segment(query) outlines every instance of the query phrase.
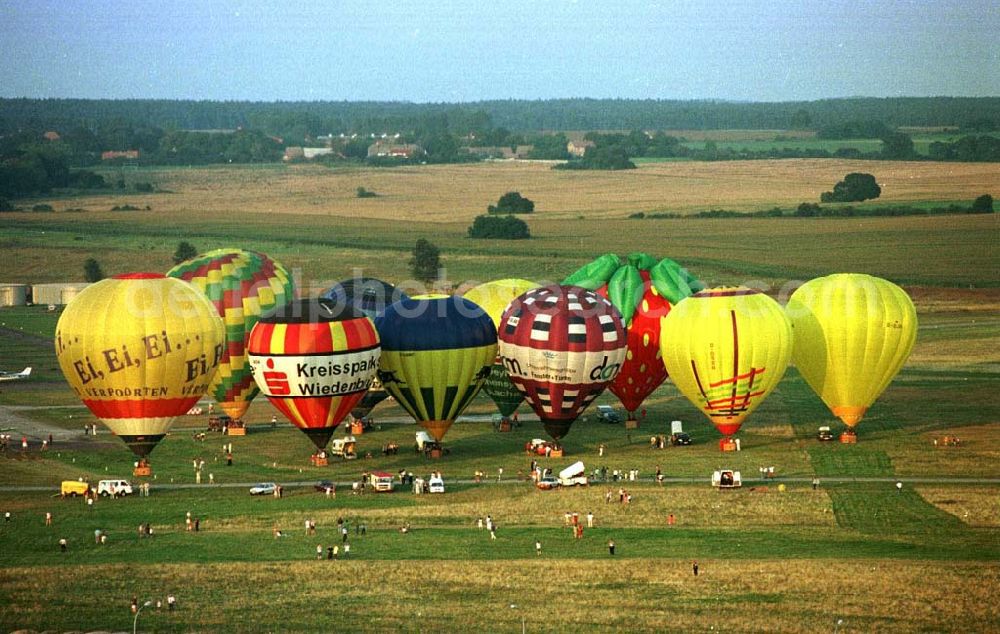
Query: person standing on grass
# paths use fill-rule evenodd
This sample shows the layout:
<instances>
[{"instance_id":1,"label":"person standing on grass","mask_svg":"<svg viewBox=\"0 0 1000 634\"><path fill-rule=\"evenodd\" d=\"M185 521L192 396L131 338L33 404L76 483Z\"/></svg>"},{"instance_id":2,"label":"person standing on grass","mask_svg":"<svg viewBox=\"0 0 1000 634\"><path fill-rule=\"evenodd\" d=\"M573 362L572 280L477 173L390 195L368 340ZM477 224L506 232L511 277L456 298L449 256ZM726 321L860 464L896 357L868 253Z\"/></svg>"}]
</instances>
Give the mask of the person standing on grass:
<instances>
[{"instance_id":1,"label":"person standing on grass","mask_svg":"<svg viewBox=\"0 0 1000 634\"><path fill-rule=\"evenodd\" d=\"M692 563L693 576L697 577L699 573L699 565L698 563L695 559Z\"/></svg>"},{"instance_id":2,"label":"person standing on grass","mask_svg":"<svg viewBox=\"0 0 1000 634\"><path fill-rule=\"evenodd\" d=\"M52 524L52 516L51 512L46 512L45 517L45 525L47 526L51 526Z\"/></svg>"},{"instance_id":3,"label":"person standing on grass","mask_svg":"<svg viewBox=\"0 0 1000 634\"><path fill-rule=\"evenodd\" d=\"M497 539L496 534L497 526L495 523L491 523L490 528L490 535L491 541L495 541Z\"/></svg>"},{"instance_id":4,"label":"person standing on grass","mask_svg":"<svg viewBox=\"0 0 1000 634\"><path fill-rule=\"evenodd\" d=\"M608 545L609 555L614 557L615 553L616 545L613 539L608 541Z\"/></svg>"},{"instance_id":5,"label":"person standing on grass","mask_svg":"<svg viewBox=\"0 0 1000 634\"><path fill-rule=\"evenodd\" d=\"M316 547L316 559L318 560L322 560L323 558L323 548L322 544L318 544Z\"/></svg>"},{"instance_id":6,"label":"person standing on grass","mask_svg":"<svg viewBox=\"0 0 1000 634\"><path fill-rule=\"evenodd\" d=\"M536 556L541 556L542 546L540 541L536 539L535 544L535 548Z\"/></svg>"},{"instance_id":7,"label":"person standing on grass","mask_svg":"<svg viewBox=\"0 0 1000 634\"><path fill-rule=\"evenodd\" d=\"M593 528L594 522L594 515L592 512L588 511L587 516L587 528Z\"/></svg>"},{"instance_id":8,"label":"person standing on grass","mask_svg":"<svg viewBox=\"0 0 1000 634\"><path fill-rule=\"evenodd\" d=\"M350 552L350 544L346 542L344 543L343 554L345 559L347 559Z\"/></svg>"}]
</instances>

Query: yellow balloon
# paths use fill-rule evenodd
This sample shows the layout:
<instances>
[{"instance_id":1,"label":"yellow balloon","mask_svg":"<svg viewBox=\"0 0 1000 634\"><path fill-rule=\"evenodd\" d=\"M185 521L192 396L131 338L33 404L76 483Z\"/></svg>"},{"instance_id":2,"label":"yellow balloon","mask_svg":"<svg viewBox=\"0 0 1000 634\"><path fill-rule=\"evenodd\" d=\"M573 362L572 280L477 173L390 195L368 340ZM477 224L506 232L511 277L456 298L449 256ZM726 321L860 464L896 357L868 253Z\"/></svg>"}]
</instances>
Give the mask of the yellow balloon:
<instances>
[{"instance_id":1,"label":"yellow balloon","mask_svg":"<svg viewBox=\"0 0 1000 634\"><path fill-rule=\"evenodd\" d=\"M793 361L806 381L837 417L852 428L860 421L869 407L886 388L908 358L916 339L917 317L913 302L901 288L886 280L864 274L836 274L809 281L793 293L786 307L795 335Z\"/></svg>"},{"instance_id":2,"label":"yellow balloon","mask_svg":"<svg viewBox=\"0 0 1000 634\"><path fill-rule=\"evenodd\" d=\"M190 283L156 274L138 273L103 280L85 289L66 307L57 324L55 347L60 366L68 382L87 407L140 457L147 455L168 430L175 417L184 413L207 392L224 350L224 325L211 302Z\"/></svg>"},{"instance_id":3,"label":"yellow balloon","mask_svg":"<svg viewBox=\"0 0 1000 634\"><path fill-rule=\"evenodd\" d=\"M661 321L661 355L670 377L681 393L700 409L724 436L736 434L744 419L776 388L787 367L792 347L791 325L779 304L759 291L742 287L724 287L701 291L679 302Z\"/></svg>"},{"instance_id":4,"label":"yellow balloon","mask_svg":"<svg viewBox=\"0 0 1000 634\"><path fill-rule=\"evenodd\" d=\"M491 317L495 326L499 328L500 319L507 306L515 299L527 291L536 288L540 288L539 284L525 279L509 278L483 283L471 288L462 295L481 307Z\"/></svg>"}]
</instances>

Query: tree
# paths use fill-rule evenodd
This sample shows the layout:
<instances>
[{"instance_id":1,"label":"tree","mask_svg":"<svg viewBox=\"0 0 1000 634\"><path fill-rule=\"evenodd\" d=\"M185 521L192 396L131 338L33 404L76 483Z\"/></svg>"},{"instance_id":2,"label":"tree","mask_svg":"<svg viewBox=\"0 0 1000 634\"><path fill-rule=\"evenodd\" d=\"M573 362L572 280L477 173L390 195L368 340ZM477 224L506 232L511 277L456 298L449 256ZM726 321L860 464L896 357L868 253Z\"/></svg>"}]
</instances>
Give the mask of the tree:
<instances>
[{"instance_id":1,"label":"tree","mask_svg":"<svg viewBox=\"0 0 1000 634\"><path fill-rule=\"evenodd\" d=\"M873 175L865 173L851 173L835 185L832 192L824 192L821 196L821 202L827 203L834 202L857 202L880 197L881 189Z\"/></svg>"},{"instance_id":2,"label":"tree","mask_svg":"<svg viewBox=\"0 0 1000 634\"><path fill-rule=\"evenodd\" d=\"M179 264L194 257L199 253L193 245L186 241L181 241L178 245L173 257L174 264Z\"/></svg>"},{"instance_id":3,"label":"tree","mask_svg":"<svg viewBox=\"0 0 1000 634\"><path fill-rule=\"evenodd\" d=\"M90 282L97 282L105 278L105 276L98 261L93 258L88 258L84 264L84 271L85 281Z\"/></svg>"},{"instance_id":4,"label":"tree","mask_svg":"<svg viewBox=\"0 0 1000 634\"><path fill-rule=\"evenodd\" d=\"M435 245L425 239L421 238L415 244L409 264L413 276L418 280L426 282L433 281L437 276L440 265L440 251Z\"/></svg>"},{"instance_id":5,"label":"tree","mask_svg":"<svg viewBox=\"0 0 1000 634\"><path fill-rule=\"evenodd\" d=\"M975 199L972 205L972 211L976 213L991 213L994 211L993 204L993 197L989 194L984 194Z\"/></svg>"},{"instance_id":6,"label":"tree","mask_svg":"<svg viewBox=\"0 0 1000 634\"><path fill-rule=\"evenodd\" d=\"M475 218L473 225L468 228L468 234L470 238L485 239L530 239L530 232L527 224L521 219L511 215L501 216L480 215Z\"/></svg>"},{"instance_id":7,"label":"tree","mask_svg":"<svg viewBox=\"0 0 1000 634\"><path fill-rule=\"evenodd\" d=\"M534 210L534 202L524 197L518 192L507 192L499 198L497 204L488 206L488 213L532 213Z\"/></svg>"},{"instance_id":8,"label":"tree","mask_svg":"<svg viewBox=\"0 0 1000 634\"><path fill-rule=\"evenodd\" d=\"M898 132L894 132L881 137L882 144L881 157L885 159L906 159L913 158L915 154L914 144L911 137L904 133Z\"/></svg>"}]
</instances>

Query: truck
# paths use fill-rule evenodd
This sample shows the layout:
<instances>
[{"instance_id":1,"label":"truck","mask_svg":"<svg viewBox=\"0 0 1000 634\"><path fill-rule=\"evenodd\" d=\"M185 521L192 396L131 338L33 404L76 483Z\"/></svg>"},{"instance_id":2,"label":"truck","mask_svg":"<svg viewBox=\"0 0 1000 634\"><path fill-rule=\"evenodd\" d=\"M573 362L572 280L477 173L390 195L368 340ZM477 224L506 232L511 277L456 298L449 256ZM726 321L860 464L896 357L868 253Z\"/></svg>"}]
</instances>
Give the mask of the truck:
<instances>
[{"instance_id":1,"label":"truck","mask_svg":"<svg viewBox=\"0 0 1000 634\"><path fill-rule=\"evenodd\" d=\"M584 463L581 461L577 461L559 472L559 484L564 487L577 485L584 486L588 486L588 480L586 474Z\"/></svg>"},{"instance_id":2,"label":"truck","mask_svg":"<svg viewBox=\"0 0 1000 634\"><path fill-rule=\"evenodd\" d=\"M60 489L62 497L68 497L66 496L75 497L82 495L86 495L90 492L90 487L89 483L83 481L69 480L62 481Z\"/></svg>"},{"instance_id":3,"label":"truck","mask_svg":"<svg viewBox=\"0 0 1000 634\"><path fill-rule=\"evenodd\" d=\"M349 435L342 438L332 439L330 446L330 454L341 457L345 459L353 459L357 457L356 450L356 440L353 435Z\"/></svg>"},{"instance_id":4,"label":"truck","mask_svg":"<svg viewBox=\"0 0 1000 634\"><path fill-rule=\"evenodd\" d=\"M393 492L394 484L393 476L388 473L380 471L373 471L368 474L368 480L367 484L376 492Z\"/></svg>"},{"instance_id":5,"label":"truck","mask_svg":"<svg viewBox=\"0 0 1000 634\"><path fill-rule=\"evenodd\" d=\"M97 488L97 494L105 497L109 496L114 497L133 494L133 490L131 484L127 480L119 479L109 479L107 480L99 480Z\"/></svg>"}]
</instances>

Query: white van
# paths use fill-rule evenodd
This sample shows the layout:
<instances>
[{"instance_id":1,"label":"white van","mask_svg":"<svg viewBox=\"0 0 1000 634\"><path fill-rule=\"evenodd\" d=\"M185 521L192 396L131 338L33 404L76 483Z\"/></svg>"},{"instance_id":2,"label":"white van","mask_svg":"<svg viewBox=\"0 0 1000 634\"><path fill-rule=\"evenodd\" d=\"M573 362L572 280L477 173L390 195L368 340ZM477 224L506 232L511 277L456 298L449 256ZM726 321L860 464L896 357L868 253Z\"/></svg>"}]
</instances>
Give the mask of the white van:
<instances>
[{"instance_id":1,"label":"white van","mask_svg":"<svg viewBox=\"0 0 1000 634\"><path fill-rule=\"evenodd\" d=\"M445 493L445 488L443 478L436 476L431 476L428 481L428 489L429 493Z\"/></svg>"},{"instance_id":2,"label":"white van","mask_svg":"<svg viewBox=\"0 0 1000 634\"><path fill-rule=\"evenodd\" d=\"M133 490L131 484L126 480L115 479L117 480L100 480L97 487L97 494L103 496L111 496L113 497L132 494Z\"/></svg>"}]
</instances>

